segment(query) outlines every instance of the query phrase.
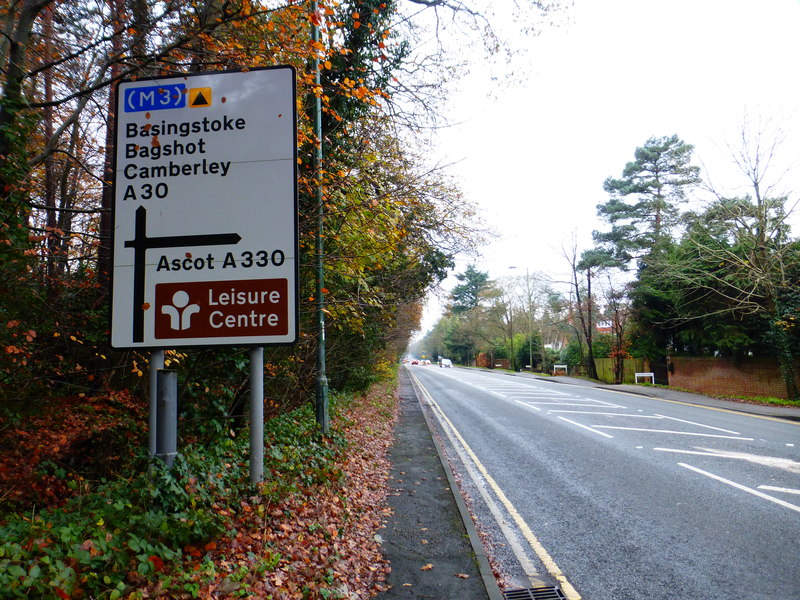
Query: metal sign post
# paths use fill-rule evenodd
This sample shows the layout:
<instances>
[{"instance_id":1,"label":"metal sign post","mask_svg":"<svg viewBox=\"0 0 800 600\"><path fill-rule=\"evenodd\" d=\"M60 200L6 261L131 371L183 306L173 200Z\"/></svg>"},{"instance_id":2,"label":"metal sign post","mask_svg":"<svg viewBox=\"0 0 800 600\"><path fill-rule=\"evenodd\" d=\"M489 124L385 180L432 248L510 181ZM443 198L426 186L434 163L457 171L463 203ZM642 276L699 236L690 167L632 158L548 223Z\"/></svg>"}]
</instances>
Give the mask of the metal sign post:
<instances>
[{"instance_id":1,"label":"metal sign post","mask_svg":"<svg viewBox=\"0 0 800 600\"><path fill-rule=\"evenodd\" d=\"M178 394L178 374L174 371L160 369L157 373L158 398L157 419L157 443L155 456L164 462L168 467L172 466L177 455Z\"/></svg>"},{"instance_id":2,"label":"metal sign post","mask_svg":"<svg viewBox=\"0 0 800 600\"><path fill-rule=\"evenodd\" d=\"M263 410L264 392L264 371L263 367L264 363L263 347L255 347L250 350L250 460L249 465L251 483L258 483L263 480L264 464L264 414Z\"/></svg>"},{"instance_id":3,"label":"metal sign post","mask_svg":"<svg viewBox=\"0 0 800 600\"><path fill-rule=\"evenodd\" d=\"M148 444L148 452L150 459L155 456L157 449L157 427L158 371L164 368L164 350L154 350L151 354L149 368L150 373L149 398Z\"/></svg>"}]
</instances>

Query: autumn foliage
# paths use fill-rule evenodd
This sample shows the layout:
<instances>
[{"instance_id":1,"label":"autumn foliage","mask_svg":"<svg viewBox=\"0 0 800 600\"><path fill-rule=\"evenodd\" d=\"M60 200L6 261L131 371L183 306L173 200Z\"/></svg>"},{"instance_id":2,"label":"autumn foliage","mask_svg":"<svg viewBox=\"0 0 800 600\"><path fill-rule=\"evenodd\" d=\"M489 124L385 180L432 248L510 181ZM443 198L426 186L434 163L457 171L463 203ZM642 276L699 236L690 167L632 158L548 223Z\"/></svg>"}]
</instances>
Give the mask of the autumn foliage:
<instances>
[{"instance_id":1,"label":"autumn foliage","mask_svg":"<svg viewBox=\"0 0 800 600\"><path fill-rule=\"evenodd\" d=\"M0 597L270 597L366 597L379 587L386 569L372 537L381 520L383 456L393 415L391 393L383 388L419 319L424 291L445 276L455 254L472 244L475 222L458 190L415 146L417 112L425 112L425 81L414 80L408 32L394 0L357 0L283 1L194 2L25 0L0 6L4 36L0 43L0 499ZM166 363L180 375L180 456L172 470L151 462L145 454L148 352L111 350L108 339L114 89L120 80L202 71L239 70L289 64L298 74L300 342L265 350L266 480L257 490L247 483L248 362L245 348L167 350ZM337 413L331 438L321 437L309 412L316 373L316 239L323 238L329 381L336 399L361 398ZM322 105L322 139L313 130L315 103ZM320 142L324 160L313 160ZM322 208L324 231L316 222Z\"/></svg>"},{"instance_id":2,"label":"autumn foliage","mask_svg":"<svg viewBox=\"0 0 800 600\"><path fill-rule=\"evenodd\" d=\"M373 0L344 2L321 0L315 12L310 2L163 3L110 0L97 6L52 0L10 4L0 15L10 33L5 73L0 111L0 197L0 377L3 401L13 404L24 395L38 402L42 395L137 387L148 357L110 351L107 342L112 134L113 87L119 79L287 64L295 66L298 76L301 344L269 355L280 398L303 402L314 378L317 239L318 189L321 184L324 225L326 298L332 386L362 388L370 383L372 366L394 362L419 320L419 305L427 288L445 276L455 254L471 244L474 229L469 208L454 185L407 142L414 137L414 112L427 110L406 65L411 54L396 2ZM318 141L313 126L316 100L322 107L323 138ZM319 142L324 158L318 166L313 158ZM316 42L311 33L312 23L321 31Z\"/></svg>"},{"instance_id":3,"label":"autumn foliage","mask_svg":"<svg viewBox=\"0 0 800 600\"><path fill-rule=\"evenodd\" d=\"M119 456L119 452L132 452L135 445L142 443L141 436L134 428L144 415L144 405L127 392L116 392L112 394L91 398L75 396L55 398L48 402L45 411L35 415L28 415L25 419L4 417L0 418L3 435L0 439L0 492L5 508L60 507L72 496L86 491L88 482L99 475L110 476L116 475L121 467L130 463L129 457ZM107 451L110 445L114 447L112 452Z\"/></svg>"}]
</instances>

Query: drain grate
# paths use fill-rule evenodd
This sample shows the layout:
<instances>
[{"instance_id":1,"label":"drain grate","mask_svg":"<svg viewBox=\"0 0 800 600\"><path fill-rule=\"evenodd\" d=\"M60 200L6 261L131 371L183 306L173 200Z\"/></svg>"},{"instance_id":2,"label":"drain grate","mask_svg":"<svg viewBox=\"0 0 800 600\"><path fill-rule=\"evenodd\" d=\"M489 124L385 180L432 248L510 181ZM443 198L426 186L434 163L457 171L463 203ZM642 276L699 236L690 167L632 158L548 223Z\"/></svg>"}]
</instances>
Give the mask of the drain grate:
<instances>
[{"instance_id":1,"label":"drain grate","mask_svg":"<svg viewBox=\"0 0 800 600\"><path fill-rule=\"evenodd\" d=\"M558 587L538 587L528 589L508 590L503 592L504 600L567 600Z\"/></svg>"}]
</instances>

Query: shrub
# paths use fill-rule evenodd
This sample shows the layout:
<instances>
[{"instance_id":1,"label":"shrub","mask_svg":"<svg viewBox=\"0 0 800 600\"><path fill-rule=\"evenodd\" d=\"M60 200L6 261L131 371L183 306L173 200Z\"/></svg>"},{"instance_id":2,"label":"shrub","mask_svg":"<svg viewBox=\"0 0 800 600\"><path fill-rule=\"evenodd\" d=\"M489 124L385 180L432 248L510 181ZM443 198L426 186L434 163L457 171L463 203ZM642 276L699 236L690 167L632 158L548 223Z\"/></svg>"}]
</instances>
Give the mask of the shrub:
<instances>
[{"instance_id":1,"label":"shrub","mask_svg":"<svg viewBox=\"0 0 800 600\"><path fill-rule=\"evenodd\" d=\"M148 470L127 480L121 479L104 483L91 492L71 499L63 508L26 515L11 515L0 529L0 598L38 597L67 598L83 595L117 598L128 591L131 582L143 578L151 579L170 570L170 563L181 559L185 548L215 537L224 531L239 507L242 496L256 492L249 482L247 455L247 435L235 439L221 437L215 443L184 447L171 468L155 461ZM343 437L336 434L324 439L317 430L310 406L267 421L265 428L265 482L260 491L272 499L279 499L303 486L323 484L342 476L335 462L344 444Z\"/></svg>"}]
</instances>

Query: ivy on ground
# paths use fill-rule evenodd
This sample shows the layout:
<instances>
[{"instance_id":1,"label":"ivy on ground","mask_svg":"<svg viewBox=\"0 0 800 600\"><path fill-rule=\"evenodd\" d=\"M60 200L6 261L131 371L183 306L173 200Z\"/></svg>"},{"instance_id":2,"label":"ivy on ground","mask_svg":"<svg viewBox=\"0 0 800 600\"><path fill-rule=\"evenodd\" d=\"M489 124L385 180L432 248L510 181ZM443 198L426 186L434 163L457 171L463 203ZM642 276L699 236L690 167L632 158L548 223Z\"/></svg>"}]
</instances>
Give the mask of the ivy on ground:
<instances>
[{"instance_id":1,"label":"ivy on ground","mask_svg":"<svg viewBox=\"0 0 800 600\"><path fill-rule=\"evenodd\" d=\"M357 398L336 396L333 434L323 437L317 430L310 406L270 420L265 429L265 481L257 487L249 483L246 436L220 438L216 443L183 448L172 469L154 462L147 470L127 478L118 475L91 490L78 490L61 506L4 515L0 531L0 598L247 598L366 598L381 589L388 569L374 537L385 516L387 453L396 412L392 386L384 384Z\"/></svg>"}]
</instances>

